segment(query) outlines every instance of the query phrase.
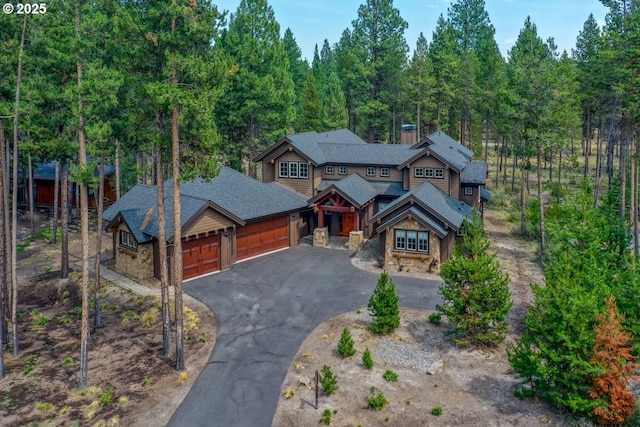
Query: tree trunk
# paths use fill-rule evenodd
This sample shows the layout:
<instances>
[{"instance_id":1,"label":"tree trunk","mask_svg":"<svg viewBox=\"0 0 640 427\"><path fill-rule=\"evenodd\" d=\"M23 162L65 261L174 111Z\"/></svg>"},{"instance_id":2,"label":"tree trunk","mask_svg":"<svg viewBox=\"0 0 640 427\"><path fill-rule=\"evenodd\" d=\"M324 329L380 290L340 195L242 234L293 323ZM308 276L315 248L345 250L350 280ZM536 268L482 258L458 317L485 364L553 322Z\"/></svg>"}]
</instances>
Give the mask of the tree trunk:
<instances>
[{"instance_id":1,"label":"tree trunk","mask_svg":"<svg viewBox=\"0 0 640 427\"><path fill-rule=\"evenodd\" d=\"M89 233L88 210L88 183L84 180L79 183L80 201L81 234L82 246L82 312L81 335L80 373L79 378L79 389L82 390L86 389L88 384L88 357L89 335ZM79 153L79 165L83 176L87 165L87 159L86 144L84 130L84 103L82 95L82 87L83 69L81 56L79 50L77 53L77 70L78 100L78 131ZM76 9L76 21L75 25L77 48L80 49L80 3L78 0L75 5Z\"/></svg>"},{"instance_id":2,"label":"tree trunk","mask_svg":"<svg viewBox=\"0 0 640 427\"><path fill-rule=\"evenodd\" d=\"M180 176L179 130L179 117L180 113L178 105L174 105L172 109L172 155L173 177L174 229L174 277L176 332L176 370L181 371L185 370L184 345L183 310L182 291L182 276L183 270L181 236L181 219ZM172 64L172 83L176 88L178 84L176 64ZM173 18L171 24L171 32L175 33L177 19Z\"/></svg>"},{"instance_id":3,"label":"tree trunk","mask_svg":"<svg viewBox=\"0 0 640 427\"><path fill-rule=\"evenodd\" d=\"M30 152L28 155L28 193L29 203L28 201L30 224L30 237L31 243L35 241L34 213L34 206L33 183L33 177L32 158Z\"/></svg>"},{"instance_id":4,"label":"tree trunk","mask_svg":"<svg viewBox=\"0 0 640 427\"><path fill-rule=\"evenodd\" d=\"M0 379L4 379L4 368L3 361L4 347L8 342L8 326L9 296L7 280L7 241L5 231L9 229L8 219L9 217L4 208L5 204L8 200L8 185L5 150L5 129L4 122L0 119L0 199L3 203L0 207L0 276L0 375Z\"/></svg>"},{"instance_id":5,"label":"tree trunk","mask_svg":"<svg viewBox=\"0 0 640 427\"><path fill-rule=\"evenodd\" d=\"M599 199L600 187L601 171L602 167L601 162L602 164L601 145L601 139L603 124L601 123L598 130L598 134L596 140L597 147L596 148L596 171L594 190L594 208L597 207Z\"/></svg>"},{"instance_id":6,"label":"tree trunk","mask_svg":"<svg viewBox=\"0 0 640 427\"><path fill-rule=\"evenodd\" d=\"M517 157L514 153L514 156L512 166L511 185L511 192L514 193L515 191L515 174L517 162ZM523 176L522 175L521 180L524 180L524 169L522 172Z\"/></svg>"},{"instance_id":7,"label":"tree trunk","mask_svg":"<svg viewBox=\"0 0 640 427\"><path fill-rule=\"evenodd\" d=\"M163 343L163 353L164 357L169 358L172 354L171 322L170 309L169 281L168 276L167 257L166 228L163 168L162 161L162 150L158 146L155 153L156 159L157 202L158 208L158 250L160 270L161 297L162 319ZM156 112L156 120L159 140L162 132L160 112Z\"/></svg>"},{"instance_id":8,"label":"tree trunk","mask_svg":"<svg viewBox=\"0 0 640 427\"><path fill-rule=\"evenodd\" d=\"M52 228L52 239L51 243L56 245L57 237L58 223L59 207L60 199L59 201L60 181L60 163L57 159L55 162L54 195L53 219Z\"/></svg>"},{"instance_id":9,"label":"tree trunk","mask_svg":"<svg viewBox=\"0 0 640 427\"><path fill-rule=\"evenodd\" d=\"M639 242L640 238L638 234L638 172L640 149L640 141L636 134L635 145L635 153L633 163L633 168L635 172L635 178L632 183L634 190L634 194L633 203L634 207L633 214L633 219L632 223L633 225L634 247L635 250L634 255L634 259L637 259L637 257L640 252Z\"/></svg>"},{"instance_id":10,"label":"tree trunk","mask_svg":"<svg viewBox=\"0 0 640 427\"><path fill-rule=\"evenodd\" d=\"M521 169L520 190L520 205L521 213L520 211L521 219L521 231L524 236L526 233L526 191L525 172L524 168Z\"/></svg>"},{"instance_id":11,"label":"tree trunk","mask_svg":"<svg viewBox=\"0 0 640 427\"><path fill-rule=\"evenodd\" d=\"M542 182L541 159L541 147L539 142L537 145L537 187L538 192L539 212L539 222L540 244L540 257L543 262L545 258L545 237L544 214L544 209L542 189Z\"/></svg>"},{"instance_id":12,"label":"tree trunk","mask_svg":"<svg viewBox=\"0 0 640 427\"><path fill-rule=\"evenodd\" d=\"M103 327L101 315L101 278L100 274L101 254L102 249L101 245L102 237L102 224L104 204L104 174L105 158L104 154L101 153L99 163L99 182L98 189L94 193L96 201L97 214L96 241L96 252L94 268L95 274L95 298L94 321L94 327Z\"/></svg>"},{"instance_id":13,"label":"tree trunk","mask_svg":"<svg viewBox=\"0 0 640 427\"><path fill-rule=\"evenodd\" d=\"M118 138L115 141L115 180L116 200L120 199L121 191L121 181L120 158L120 144Z\"/></svg>"},{"instance_id":14,"label":"tree trunk","mask_svg":"<svg viewBox=\"0 0 640 427\"><path fill-rule=\"evenodd\" d=\"M587 111L586 130L586 134L584 152L584 178L587 178L589 171L589 157L591 145L591 111L589 110Z\"/></svg>"},{"instance_id":15,"label":"tree trunk","mask_svg":"<svg viewBox=\"0 0 640 427\"><path fill-rule=\"evenodd\" d=\"M13 346L13 355L17 357L19 353L18 338L18 324L17 301L18 290L17 275L17 201L18 161L19 157L18 144L18 133L20 94L22 75L22 65L28 14L24 14L23 24L19 51L14 112L13 145L13 155L12 212L11 244L10 248L11 258L12 305Z\"/></svg>"},{"instance_id":16,"label":"tree trunk","mask_svg":"<svg viewBox=\"0 0 640 427\"><path fill-rule=\"evenodd\" d=\"M558 176L557 179L557 201L558 205L560 202L561 186L561 182L562 162L562 157L563 151L561 148L559 151Z\"/></svg>"},{"instance_id":17,"label":"tree trunk","mask_svg":"<svg viewBox=\"0 0 640 427\"><path fill-rule=\"evenodd\" d=\"M620 143L620 151L619 155L620 169L620 217L624 218L626 215L626 187L627 183L626 170L626 160L627 142L626 125L625 127L625 132L622 136Z\"/></svg>"},{"instance_id":18,"label":"tree trunk","mask_svg":"<svg viewBox=\"0 0 640 427\"><path fill-rule=\"evenodd\" d=\"M65 161L61 166L61 227L62 231L61 236L61 270L60 277L64 279L68 277L69 269L69 201L69 187L68 172L69 170L68 161Z\"/></svg>"}]
</instances>

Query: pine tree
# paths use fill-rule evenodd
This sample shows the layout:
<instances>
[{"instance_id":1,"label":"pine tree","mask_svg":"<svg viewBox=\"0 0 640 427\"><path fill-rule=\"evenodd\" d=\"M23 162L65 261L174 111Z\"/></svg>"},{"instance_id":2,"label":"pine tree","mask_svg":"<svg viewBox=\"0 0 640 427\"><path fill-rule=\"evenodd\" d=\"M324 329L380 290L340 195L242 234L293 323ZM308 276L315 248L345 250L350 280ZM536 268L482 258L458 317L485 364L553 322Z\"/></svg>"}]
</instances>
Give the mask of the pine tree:
<instances>
[{"instance_id":1,"label":"pine tree","mask_svg":"<svg viewBox=\"0 0 640 427\"><path fill-rule=\"evenodd\" d=\"M313 131L320 132L322 131L322 108L319 90L313 73L309 72L306 80L304 84L304 90L302 94L301 115L299 121L299 126L298 131L301 132Z\"/></svg>"},{"instance_id":2,"label":"pine tree","mask_svg":"<svg viewBox=\"0 0 640 427\"><path fill-rule=\"evenodd\" d=\"M596 333L591 362L603 369L593 380L593 388L590 392L590 396L598 401L599 405L593 409L597 421L603 425L618 424L623 423L627 417L635 413L635 395L627 388L630 380L635 379L634 372L639 366L636 361L637 357L632 354L632 346L633 336L627 332L622 324L625 316L618 313L614 296L607 299L607 309L606 314L597 315L597 322L594 328Z\"/></svg>"},{"instance_id":3,"label":"pine tree","mask_svg":"<svg viewBox=\"0 0 640 427\"><path fill-rule=\"evenodd\" d=\"M506 337L508 326L506 318L512 305L509 289L509 275L501 271L495 254L488 254L489 242L483 234L483 224L479 215L475 211L470 222L466 222L463 228L463 241L454 248L453 255L442 265L441 274L444 282L439 289L444 301L442 305L437 305L437 310L448 318L458 343L466 344L495 345L501 343Z\"/></svg>"},{"instance_id":4,"label":"pine tree","mask_svg":"<svg viewBox=\"0 0 640 427\"><path fill-rule=\"evenodd\" d=\"M349 357L355 354L356 351L354 346L354 342L349 329L345 327L343 330L340 338L337 345L338 351L343 358Z\"/></svg>"},{"instance_id":5,"label":"pine tree","mask_svg":"<svg viewBox=\"0 0 640 427\"><path fill-rule=\"evenodd\" d=\"M373 322L369 324L369 328L374 332L381 334L388 334L400 326L399 305L399 301L394 284L386 271L380 275L376 286L369 300L368 305L369 314L373 317Z\"/></svg>"},{"instance_id":6,"label":"pine tree","mask_svg":"<svg viewBox=\"0 0 640 427\"><path fill-rule=\"evenodd\" d=\"M366 369L370 370L374 367L374 362L371 356L371 352L370 351L367 347L363 353L362 358L362 362Z\"/></svg>"}]
</instances>

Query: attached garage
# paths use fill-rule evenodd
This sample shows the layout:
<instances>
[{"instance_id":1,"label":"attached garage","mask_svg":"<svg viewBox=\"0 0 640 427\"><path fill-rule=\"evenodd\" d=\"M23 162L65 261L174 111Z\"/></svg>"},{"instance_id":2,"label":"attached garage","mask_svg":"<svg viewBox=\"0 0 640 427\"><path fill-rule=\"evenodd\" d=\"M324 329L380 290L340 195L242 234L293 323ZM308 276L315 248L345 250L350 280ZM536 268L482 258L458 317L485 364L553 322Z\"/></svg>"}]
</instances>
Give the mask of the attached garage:
<instances>
[{"instance_id":1,"label":"attached garage","mask_svg":"<svg viewBox=\"0 0 640 427\"><path fill-rule=\"evenodd\" d=\"M218 234L208 236L186 241L182 243L183 262L183 279L188 279L213 272L220 270L220 236Z\"/></svg>"},{"instance_id":2,"label":"attached garage","mask_svg":"<svg viewBox=\"0 0 640 427\"><path fill-rule=\"evenodd\" d=\"M236 260L240 260L270 252L279 249L289 247L289 234L288 215L268 219L238 227L236 231Z\"/></svg>"}]
</instances>

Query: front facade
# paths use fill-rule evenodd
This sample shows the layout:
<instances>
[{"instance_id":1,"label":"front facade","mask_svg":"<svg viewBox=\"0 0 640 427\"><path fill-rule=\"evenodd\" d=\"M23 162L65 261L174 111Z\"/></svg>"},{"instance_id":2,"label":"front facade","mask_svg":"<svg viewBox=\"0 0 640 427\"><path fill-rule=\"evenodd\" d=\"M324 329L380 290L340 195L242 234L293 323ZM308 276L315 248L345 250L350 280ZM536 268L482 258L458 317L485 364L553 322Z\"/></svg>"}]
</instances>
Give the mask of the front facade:
<instances>
[{"instance_id":1,"label":"front facade","mask_svg":"<svg viewBox=\"0 0 640 427\"><path fill-rule=\"evenodd\" d=\"M474 208L481 213L490 194L485 188L488 165L484 162L472 162L472 152L442 132L437 132L413 144L368 144L347 129L323 133L309 132L287 136L257 156L254 160L261 163L264 182L275 182L288 187L305 196L313 209L306 219L311 229L327 227L329 235L348 236L351 231L362 231L366 239L378 234L381 248L380 256L387 268L417 267L434 270L447 259L466 216Z\"/></svg>"},{"instance_id":2,"label":"front facade","mask_svg":"<svg viewBox=\"0 0 640 427\"><path fill-rule=\"evenodd\" d=\"M298 244L302 225L302 213L309 208L305 198L288 189L259 182L229 168L222 168L220 174L210 182L200 181L185 182L181 186L181 218L183 278L187 280L231 267L235 262ZM160 276L160 266L158 236L157 187L138 184L104 212L106 230L113 232L113 247L117 270L135 279L142 280ZM169 272L173 272L173 203L171 185L167 185L165 192L165 219L168 250Z\"/></svg>"}]
</instances>

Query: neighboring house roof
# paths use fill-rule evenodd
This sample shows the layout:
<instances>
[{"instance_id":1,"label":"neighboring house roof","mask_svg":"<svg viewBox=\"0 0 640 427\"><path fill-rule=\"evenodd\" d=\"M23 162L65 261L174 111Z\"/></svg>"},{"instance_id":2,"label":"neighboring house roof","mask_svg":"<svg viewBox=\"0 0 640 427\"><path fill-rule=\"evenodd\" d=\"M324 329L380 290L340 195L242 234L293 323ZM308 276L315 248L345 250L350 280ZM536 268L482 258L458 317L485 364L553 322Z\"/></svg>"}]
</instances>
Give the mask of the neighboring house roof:
<instances>
[{"instance_id":1,"label":"neighboring house roof","mask_svg":"<svg viewBox=\"0 0 640 427\"><path fill-rule=\"evenodd\" d=\"M488 190L484 188L480 191L481 198L485 201L489 201L491 197L492 193Z\"/></svg>"},{"instance_id":2,"label":"neighboring house roof","mask_svg":"<svg viewBox=\"0 0 640 427\"><path fill-rule=\"evenodd\" d=\"M377 220L386 220L389 215L406 203L416 202L426 211L430 213L444 223L457 230L459 230L470 211L471 213L471 208L467 203L458 200L446 194L429 182L427 181L390 203L385 209L372 217L370 221L373 222Z\"/></svg>"},{"instance_id":3,"label":"neighboring house roof","mask_svg":"<svg viewBox=\"0 0 640 427\"><path fill-rule=\"evenodd\" d=\"M442 225L442 224L427 215L418 208L414 206L412 206L392 217L376 228L376 232L379 233L389 227L391 227L410 216L414 218L423 225L434 231L439 237L443 238L448 234L446 229Z\"/></svg>"},{"instance_id":4,"label":"neighboring house roof","mask_svg":"<svg viewBox=\"0 0 640 427\"><path fill-rule=\"evenodd\" d=\"M462 172L461 177L461 184L485 184L486 180L488 165L486 162L468 162Z\"/></svg>"},{"instance_id":5,"label":"neighboring house roof","mask_svg":"<svg viewBox=\"0 0 640 427\"><path fill-rule=\"evenodd\" d=\"M339 181L335 181L315 196L310 199L308 203L314 203L323 198L333 190L337 191L355 207L359 209L363 205L377 196L377 191L372 185L358 174L353 174Z\"/></svg>"},{"instance_id":6,"label":"neighboring house roof","mask_svg":"<svg viewBox=\"0 0 640 427\"><path fill-rule=\"evenodd\" d=\"M223 214L241 225L249 221L306 208L308 204L305 197L294 192L262 183L230 168L222 167L218 176L208 181L200 179L181 184L181 226L183 227L206 209L211 208ZM134 215L130 215L133 224L128 224L130 228L135 227L153 237L158 237L158 224L156 187L138 184L104 212L104 219L112 222L121 211L139 211ZM173 187L171 182L167 181L165 187L165 211L167 240L171 240L174 234L173 221ZM152 209L149 218L145 219L150 208Z\"/></svg>"},{"instance_id":7,"label":"neighboring house roof","mask_svg":"<svg viewBox=\"0 0 640 427\"><path fill-rule=\"evenodd\" d=\"M37 165L33 172L33 176L34 180L49 181L55 181L55 160L50 162L44 163ZM105 164L105 177L109 176L115 172L115 167L112 165ZM99 174L97 165L94 171L94 176L98 176ZM21 180L23 171L20 170L18 172Z\"/></svg>"}]
</instances>

